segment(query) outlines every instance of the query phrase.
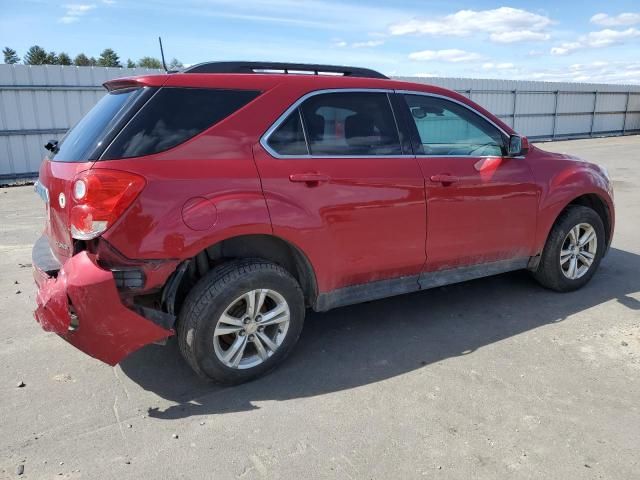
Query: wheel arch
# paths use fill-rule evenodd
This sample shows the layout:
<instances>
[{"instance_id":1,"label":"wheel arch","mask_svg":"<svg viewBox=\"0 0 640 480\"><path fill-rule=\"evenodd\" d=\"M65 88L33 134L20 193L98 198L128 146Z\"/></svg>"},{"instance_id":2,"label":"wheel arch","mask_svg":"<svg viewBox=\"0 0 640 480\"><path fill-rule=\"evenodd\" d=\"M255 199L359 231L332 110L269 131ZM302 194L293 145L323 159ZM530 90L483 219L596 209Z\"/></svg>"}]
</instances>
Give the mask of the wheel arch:
<instances>
[{"instance_id":1,"label":"wheel arch","mask_svg":"<svg viewBox=\"0 0 640 480\"><path fill-rule=\"evenodd\" d=\"M593 193L588 193L575 198L561 211L563 211L572 205L579 205L591 208L593 210L598 214L602 221L605 228L605 244L609 247L612 237L612 220L611 213L607 204L606 201L597 194Z\"/></svg>"},{"instance_id":2,"label":"wheel arch","mask_svg":"<svg viewBox=\"0 0 640 480\"><path fill-rule=\"evenodd\" d=\"M303 290L306 306L314 305L318 293L316 275L315 271L309 259L301 249L292 243L277 236L266 234L244 234L223 239L205 248L192 257L183 261L166 284L162 295L165 309L170 313L177 314L187 294L197 281L210 270L229 261L244 258L258 258L270 261L283 267L297 280Z\"/></svg>"},{"instance_id":3,"label":"wheel arch","mask_svg":"<svg viewBox=\"0 0 640 480\"><path fill-rule=\"evenodd\" d=\"M608 203L603 196L597 193L592 192L579 195L564 203L562 207L557 210L553 217L553 221L548 223L545 228L544 235L541 239L542 241L538 247L538 255L541 254L550 233L560 217L569 207L576 205L584 206L592 209L598 214L602 221L605 228L605 243L608 249L611 242L613 233L614 221L613 213Z\"/></svg>"}]
</instances>

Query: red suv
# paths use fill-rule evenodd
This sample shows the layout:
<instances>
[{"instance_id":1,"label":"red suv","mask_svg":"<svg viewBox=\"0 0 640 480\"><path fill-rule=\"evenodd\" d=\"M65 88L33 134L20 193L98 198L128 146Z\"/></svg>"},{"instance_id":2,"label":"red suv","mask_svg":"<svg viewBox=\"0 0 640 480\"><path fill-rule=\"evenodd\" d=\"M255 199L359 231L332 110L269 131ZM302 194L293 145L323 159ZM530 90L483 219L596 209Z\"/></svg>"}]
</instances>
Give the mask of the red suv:
<instances>
[{"instance_id":1,"label":"red suv","mask_svg":"<svg viewBox=\"0 0 640 480\"><path fill-rule=\"evenodd\" d=\"M301 333L306 307L319 311L519 269L528 269L543 286L559 291L574 290L589 282L611 242L614 225L613 191L605 169L573 157L542 151L483 108L455 92L432 86L391 80L373 70L322 65L223 62L199 64L182 72L113 80L104 84L109 93L60 141L47 144L50 154L42 164L36 189L47 204L46 230L33 248L33 262L38 288L36 318L45 330L54 332L89 355L113 365L139 347L177 334L183 356L198 374L222 383L239 383L269 371L289 354Z\"/></svg>"}]
</instances>

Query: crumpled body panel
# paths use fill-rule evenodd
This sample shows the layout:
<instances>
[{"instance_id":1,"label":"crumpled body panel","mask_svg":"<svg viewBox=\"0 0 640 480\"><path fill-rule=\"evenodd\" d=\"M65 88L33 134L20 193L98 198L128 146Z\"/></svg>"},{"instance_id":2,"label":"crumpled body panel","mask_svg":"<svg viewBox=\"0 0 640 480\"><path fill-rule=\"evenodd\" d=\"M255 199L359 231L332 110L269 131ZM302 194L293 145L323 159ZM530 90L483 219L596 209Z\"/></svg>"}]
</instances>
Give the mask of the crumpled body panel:
<instances>
[{"instance_id":1,"label":"crumpled body panel","mask_svg":"<svg viewBox=\"0 0 640 480\"><path fill-rule=\"evenodd\" d=\"M115 365L132 352L147 344L166 338L174 334L173 330L166 330L134 312L123 305L115 285L112 273L99 267L92 256L84 251L68 259L55 278L48 276L34 265L34 277L39 288L37 296L37 308L33 314L44 330L54 332L76 347L89 355L110 365ZM72 307L78 319L77 325L70 329L72 318L69 307Z\"/></svg>"}]
</instances>

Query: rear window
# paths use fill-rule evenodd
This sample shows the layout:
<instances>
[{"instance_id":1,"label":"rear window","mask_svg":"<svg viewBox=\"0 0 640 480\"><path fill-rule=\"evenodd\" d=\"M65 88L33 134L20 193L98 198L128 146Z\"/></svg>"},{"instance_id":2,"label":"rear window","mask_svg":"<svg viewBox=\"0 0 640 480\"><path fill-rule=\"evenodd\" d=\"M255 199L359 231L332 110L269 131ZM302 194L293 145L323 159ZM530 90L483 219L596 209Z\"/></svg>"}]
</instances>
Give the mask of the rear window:
<instances>
[{"instance_id":1,"label":"rear window","mask_svg":"<svg viewBox=\"0 0 640 480\"><path fill-rule=\"evenodd\" d=\"M260 92L244 90L226 90L191 88L179 88L167 87L159 90L144 106L123 129L103 154L102 159L114 159L143 156L160 152L174 147L198 134L222 120L247 104L258 96Z\"/></svg>"},{"instance_id":2,"label":"rear window","mask_svg":"<svg viewBox=\"0 0 640 480\"><path fill-rule=\"evenodd\" d=\"M109 140L109 136L119 127L132 109L152 93L149 89L138 88L134 89L118 90L106 94L66 135L60 142L56 151L50 155L50 159L62 162L83 162L97 159L101 151Z\"/></svg>"}]
</instances>

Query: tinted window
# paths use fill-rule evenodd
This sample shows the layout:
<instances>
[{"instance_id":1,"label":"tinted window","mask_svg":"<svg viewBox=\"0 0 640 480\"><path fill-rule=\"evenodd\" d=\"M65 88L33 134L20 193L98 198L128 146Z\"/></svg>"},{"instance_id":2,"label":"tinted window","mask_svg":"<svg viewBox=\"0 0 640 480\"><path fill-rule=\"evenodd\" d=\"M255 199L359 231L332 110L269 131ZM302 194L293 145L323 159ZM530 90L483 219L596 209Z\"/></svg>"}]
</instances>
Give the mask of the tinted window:
<instances>
[{"instance_id":1,"label":"tinted window","mask_svg":"<svg viewBox=\"0 0 640 480\"><path fill-rule=\"evenodd\" d=\"M225 118L255 98L260 93L255 91L202 89L194 88L161 88L144 106L121 132L103 155L102 159L114 159L141 156L160 152L176 146L201 132Z\"/></svg>"},{"instance_id":2,"label":"tinted window","mask_svg":"<svg viewBox=\"0 0 640 480\"><path fill-rule=\"evenodd\" d=\"M268 144L275 152L281 155L307 155L308 151L298 109L296 109L269 137Z\"/></svg>"},{"instance_id":3,"label":"tinted window","mask_svg":"<svg viewBox=\"0 0 640 480\"><path fill-rule=\"evenodd\" d=\"M97 150L101 149L105 137L117 126L130 110L130 107L136 103L136 99L143 95L143 88L113 91L107 94L70 130L60 143L56 152L49 157L55 161L68 162L82 162L95 159Z\"/></svg>"},{"instance_id":4,"label":"tinted window","mask_svg":"<svg viewBox=\"0 0 640 480\"><path fill-rule=\"evenodd\" d=\"M405 95L413 119L415 123L425 155L494 156L499 156L503 154L504 139L500 131L494 126L474 112L456 103L441 98L419 95Z\"/></svg>"},{"instance_id":5,"label":"tinted window","mask_svg":"<svg viewBox=\"0 0 640 480\"><path fill-rule=\"evenodd\" d=\"M347 92L343 93L331 93L315 95L306 100L301 106L311 155L364 155L368 156L385 155L397 155L402 154L397 129L387 95L383 93Z\"/></svg>"}]
</instances>

